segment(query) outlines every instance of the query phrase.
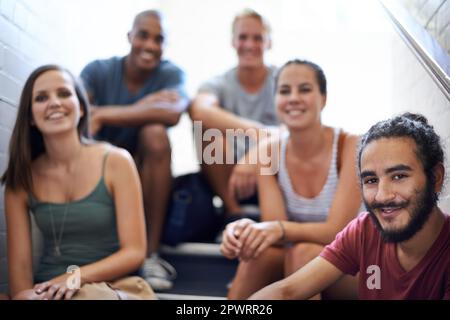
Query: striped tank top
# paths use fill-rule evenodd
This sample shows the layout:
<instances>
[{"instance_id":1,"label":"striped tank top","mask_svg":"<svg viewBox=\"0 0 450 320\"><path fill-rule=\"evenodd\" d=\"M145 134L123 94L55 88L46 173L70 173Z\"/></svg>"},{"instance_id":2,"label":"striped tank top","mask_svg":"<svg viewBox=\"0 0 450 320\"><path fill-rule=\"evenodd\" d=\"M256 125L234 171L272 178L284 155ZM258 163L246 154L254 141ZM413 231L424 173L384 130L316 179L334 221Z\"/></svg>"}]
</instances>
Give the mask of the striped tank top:
<instances>
[{"instance_id":1,"label":"striped tank top","mask_svg":"<svg viewBox=\"0 0 450 320\"><path fill-rule=\"evenodd\" d=\"M292 221L303 222L321 222L326 220L336 191L339 178L338 176L337 163L337 152L340 129L338 128L334 128L334 133L332 151L332 156L327 179L320 193L315 198L307 198L297 194L292 185L286 165L286 148L289 136L281 140L281 149L280 166L278 176L278 182L284 198L288 219Z\"/></svg>"}]
</instances>

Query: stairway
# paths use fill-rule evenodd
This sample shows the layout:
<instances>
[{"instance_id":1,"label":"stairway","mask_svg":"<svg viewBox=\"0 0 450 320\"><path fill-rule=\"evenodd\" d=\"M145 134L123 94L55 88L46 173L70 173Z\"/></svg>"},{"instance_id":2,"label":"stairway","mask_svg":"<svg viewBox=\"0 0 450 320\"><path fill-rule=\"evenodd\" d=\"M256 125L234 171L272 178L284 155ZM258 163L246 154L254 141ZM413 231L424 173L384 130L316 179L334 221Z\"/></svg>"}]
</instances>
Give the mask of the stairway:
<instances>
[{"instance_id":1,"label":"stairway","mask_svg":"<svg viewBox=\"0 0 450 320\"><path fill-rule=\"evenodd\" d=\"M220 252L220 245L223 226L215 240L210 242L192 242L182 243L174 247L166 245L162 245L160 251L160 256L171 264L177 270L177 277L171 290L156 293L159 299L166 300L179 300L226 299L229 284L232 280L236 272L238 264L238 259L230 260L225 258ZM244 217L258 221L260 216L259 209L253 202L257 201L255 197L241 203L242 214L240 218ZM219 203L214 203L219 213L223 211L221 200L217 197Z\"/></svg>"},{"instance_id":2,"label":"stairway","mask_svg":"<svg viewBox=\"0 0 450 320\"><path fill-rule=\"evenodd\" d=\"M220 252L219 244L215 243L184 243L174 247L166 246L162 246L160 253L161 257L173 265L177 271L178 275L171 290L157 293L158 298L164 300L199 300L206 299L210 300L217 299L226 299L227 291L227 286L230 282L235 274L238 262L237 260L229 260L223 257Z\"/></svg>"}]
</instances>

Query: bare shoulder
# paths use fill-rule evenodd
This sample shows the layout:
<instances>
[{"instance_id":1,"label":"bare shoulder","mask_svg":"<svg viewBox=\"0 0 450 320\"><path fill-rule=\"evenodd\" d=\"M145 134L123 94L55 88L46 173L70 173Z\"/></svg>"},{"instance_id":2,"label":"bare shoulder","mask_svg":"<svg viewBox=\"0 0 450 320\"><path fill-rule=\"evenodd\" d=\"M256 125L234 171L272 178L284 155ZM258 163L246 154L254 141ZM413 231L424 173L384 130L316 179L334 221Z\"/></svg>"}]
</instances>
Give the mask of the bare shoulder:
<instances>
[{"instance_id":1,"label":"bare shoulder","mask_svg":"<svg viewBox=\"0 0 450 320\"><path fill-rule=\"evenodd\" d=\"M110 145L106 147L108 151L108 160L106 166L113 170L117 170L122 169L131 165L134 166L134 160L130 153L126 150L125 149Z\"/></svg>"},{"instance_id":2,"label":"bare shoulder","mask_svg":"<svg viewBox=\"0 0 450 320\"><path fill-rule=\"evenodd\" d=\"M96 159L95 162L98 163L102 162L104 165L105 174L107 182L113 177L122 172L131 166L134 166L134 161L132 157L128 151L124 149L115 146L111 144L101 142L103 143L95 143L88 145L89 151L88 156L92 159ZM104 163L104 159L106 159Z\"/></svg>"},{"instance_id":3,"label":"bare shoulder","mask_svg":"<svg viewBox=\"0 0 450 320\"><path fill-rule=\"evenodd\" d=\"M258 144L258 149L259 155L266 155L269 157L275 156L279 156L281 151L280 152L281 139L283 139L278 136L271 137L273 136L269 137L270 138L265 139Z\"/></svg>"},{"instance_id":4,"label":"bare shoulder","mask_svg":"<svg viewBox=\"0 0 450 320\"><path fill-rule=\"evenodd\" d=\"M344 138L342 142L342 151L340 155L340 162L343 168L347 168L347 170L354 170L355 162L357 158L357 151L359 144L360 136L350 133L344 132Z\"/></svg>"},{"instance_id":5,"label":"bare shoulder","mask_svg":"<svg viewBox=\"0 0 450 320\"><path fill-rule=\"evenodd\" d=\"M353 152L355 151L357 147L359 142L360 136L355 134L342 131L345 137L343 143L344 150L349 150L347 151Z\"/></svg>"},{"instance_id":6,"label":"bare shoulder","mask_svg":"<svg viewBox=\"0 0 450 320\"><path fill-rule=\"evenodd\" d=\"M9 187L6 187L5 190L5 199L8 200L15 202L19 202L26 203L28 200L28 195L26 191L22 188L13 189Z\"/></svg>"},{"instance_id":7,"label":"bare shoulder","mask_svg":"<svg viewBox=\"0 0 450 320\"><path fill-rule=\"evenodd\" d=\"M87 145L87 146L90 150L90 156L99 157L103 158L107 153L108 155L108 162L110 162L110 159L125 158L129 157L132 161L132 158L128 151L122 148L117 147L109 143L105 142L98 142Z\"/></svg>"},{"instance_id":8,"label":"bare shoulder","mask_svg":"<svg viewBox=\"0 0 450 320\"><path fill-rule=\"evenodd\" d=\"M110 144L105 143L96 145L97 150L103 159L105 159L104 166L104 177L107 188L112 193L114 192L116 183L126 177L134 176L133 172L136 172L134 160L131 155L127 150L120 148ZM104 158L106 154L107 158Z\"/></svg>"},{"instance_id":9,"label":"bare shoulder","mask_svg":"<svg viewBox=\"0 0 450 320\"><path fill-rule=\"evenodd\" d=\"M12 189L6 186L4 195L5 201L5 216L7 220L14 218L27 219L28 215L28 208L29 196L27 192L22 188Z\"/></svg>"}]
</instances>

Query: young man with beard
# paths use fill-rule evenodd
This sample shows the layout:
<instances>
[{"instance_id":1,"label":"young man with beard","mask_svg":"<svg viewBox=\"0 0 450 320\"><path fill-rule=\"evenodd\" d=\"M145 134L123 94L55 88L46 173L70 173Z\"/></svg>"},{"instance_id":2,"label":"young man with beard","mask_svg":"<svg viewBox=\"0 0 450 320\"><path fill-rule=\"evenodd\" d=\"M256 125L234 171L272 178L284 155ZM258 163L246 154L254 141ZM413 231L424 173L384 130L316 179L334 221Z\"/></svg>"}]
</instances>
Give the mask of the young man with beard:
<instances>
[{"instance_id":1,"label":"young man with beard","mask_svg":"<svg viewBox=\"0 0 450 320\"><path fill-rule=\"evenodd\" d=\"M359 271L359 299L450 299L450 216L446 215L437 207L438 195L442 188L445 174L444 165L444 157L439 137L423 116L415 114L407 113L375 125L363 136L358 156L359 168L363 196L368 212L353 220L317 258L289 277L264 288L250 297L254 299L307 299L331 286L345 274L356 275ZM289 234L289 228L284 231Z\"/></svg>"},{"instance_id":2,"label":"young man with beard","mask_svg":"<svg viewBox=\"0 0 450 320\"><path fill-rule=\"evenodd\" d=\"M147 243L148 257L143 268L143 275L155 290L169 289L175 276L175 270L157 255L171 184L171 149L167 132L167 128L178 123L181 113L189 106L184 87L184 72L169 61L161 59L165 37L161 15L158 11L150 10L140 13L135 17L132 29L128 34L128 40L131 46L129 54L124 57L115 57L105 60L97 60L90 63L82 71L81 76L87 89L91 102L94 106L91 116L90 125L91 133L97 138L127 149L134 156L138 166L143 190L147 230Z\"/></svg>"}]
</instances>

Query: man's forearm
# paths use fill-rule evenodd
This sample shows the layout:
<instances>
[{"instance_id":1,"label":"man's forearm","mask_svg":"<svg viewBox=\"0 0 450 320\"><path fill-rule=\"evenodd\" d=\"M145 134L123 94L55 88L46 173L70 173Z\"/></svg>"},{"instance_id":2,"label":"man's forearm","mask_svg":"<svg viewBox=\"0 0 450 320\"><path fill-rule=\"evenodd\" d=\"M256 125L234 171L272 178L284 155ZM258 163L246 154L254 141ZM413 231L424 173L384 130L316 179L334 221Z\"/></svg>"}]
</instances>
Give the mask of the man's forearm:
<instances>
[{"instance_id":1,"label":"man's forearm","mask_svg":"<svg viewBox=\"0 0 450 320\"><path fill-rule=\"evenodd\" d=\"M263 127L263 125L256 121L249 120L235 115L227 111L215 106L208 107L198 106L194 105L191 111L191 116L194 121L202 121L202 125L206 128L214 128L218 129L223 132L227 129L241 129L245 130L250 129L259 129Z\"/></svg>"},{"instance_id":2,"label":"man's forearm","mask_svg":"<svg viewBox=\"0 0 450 320\"><path fill-rule=\"evenodd\" d=\"M181 112L167 108L157 108L145 106L139 106L132 105L126 106L103 107L99 108L95 111L99 115L94 115L99 117L102 125L124 126L139 126L152 123L160 123L169 126L173 126L178 122Z\"/></svg>"},{"instance_id":3,"label":"man's forearm","mask_svg":"<svg viewBox=\"0 0 450 320\"><path fill-rule=\"evenodd\" d=\"M308 299L321 292L337 281L343 276L343 272L331 263L319 256L286 278L270 285L262 289L250 297L250 299L272 299L295 300L301 300Z\"/></svg>"},{"instance_id":4,"label":"man's forearm","mask_svg":"<svg viewBox=\"0 0 450 320\"><path fill-rule=\"evenodd\" d=\"M291 298L283 288L280 281L279 281L267 286L255 293L251 296L250 295L249 300L290 300L294 298L292 296Z\"/></svg>"},{"instance_id":5,"label":"man's forearm","mask_svg":"<svg viewBox=\"0 0 450 320\"><path fill-rule=\"evenodd\" d=\"M218 98L214 94L208 93L200 93L195 98L192 103L190 111L190 115L193 121L201 121L203 126L206 128L215 128L225 132L226 129L259 129L263 127L262 123L240 117L222 108L219 104Z\"/></svg>"}]
</instances>

